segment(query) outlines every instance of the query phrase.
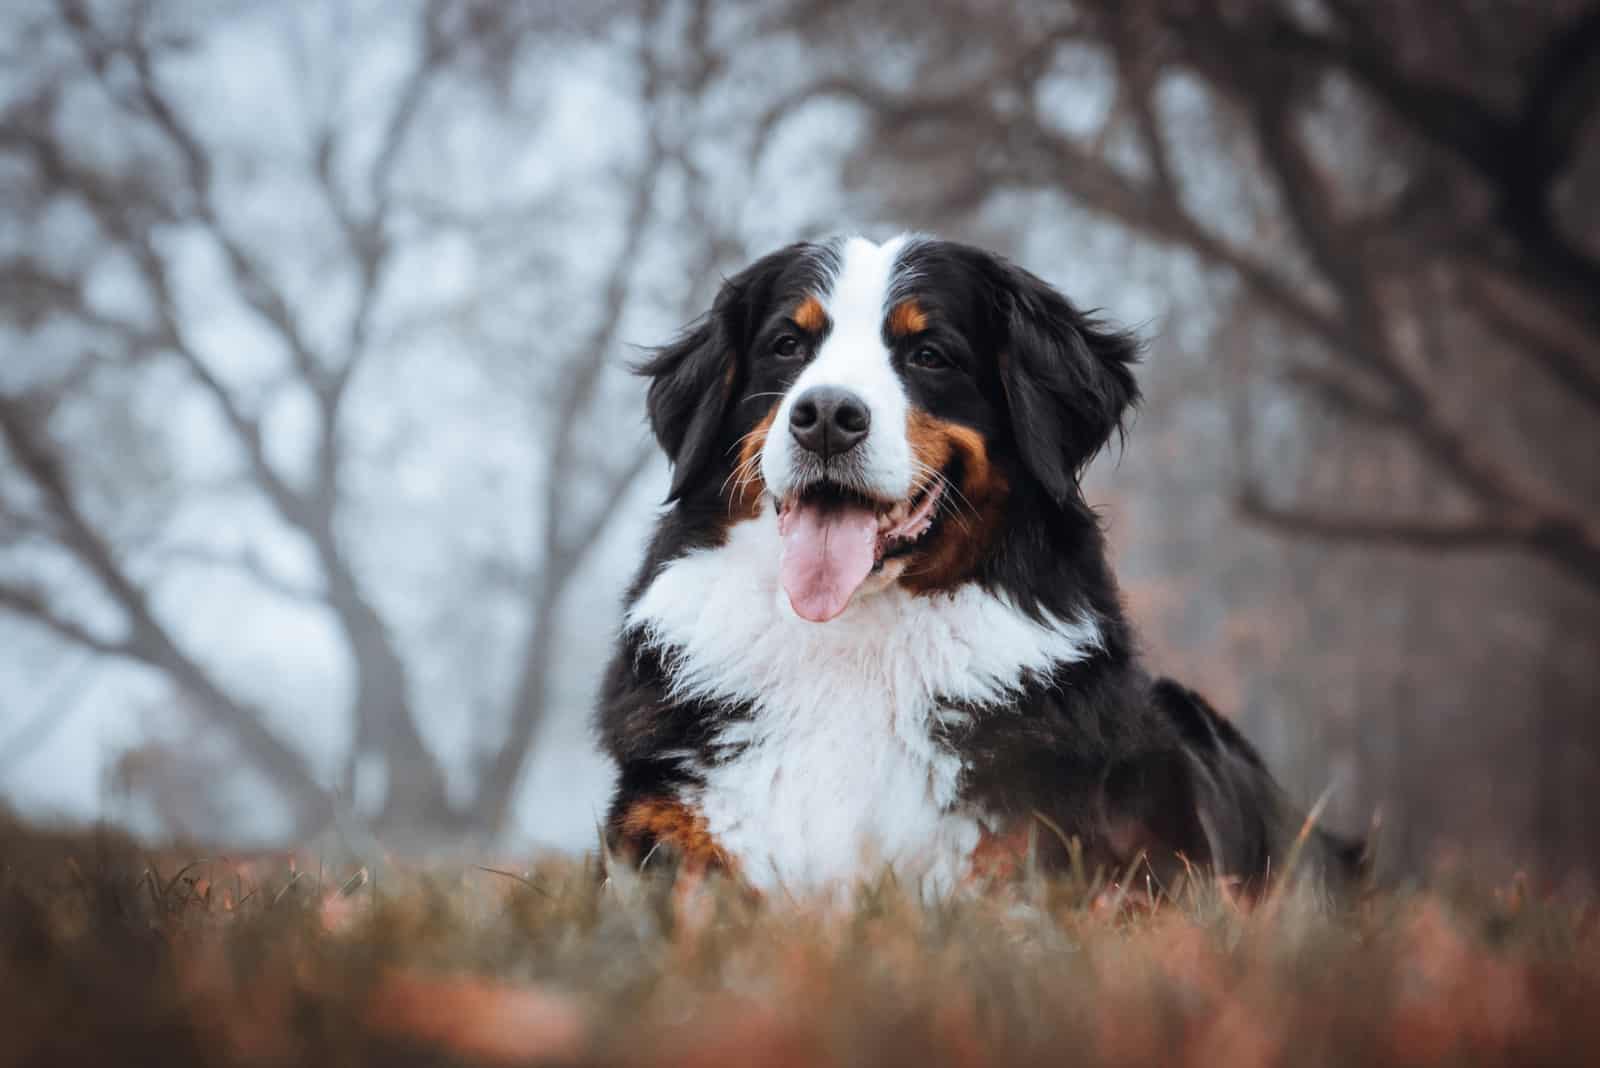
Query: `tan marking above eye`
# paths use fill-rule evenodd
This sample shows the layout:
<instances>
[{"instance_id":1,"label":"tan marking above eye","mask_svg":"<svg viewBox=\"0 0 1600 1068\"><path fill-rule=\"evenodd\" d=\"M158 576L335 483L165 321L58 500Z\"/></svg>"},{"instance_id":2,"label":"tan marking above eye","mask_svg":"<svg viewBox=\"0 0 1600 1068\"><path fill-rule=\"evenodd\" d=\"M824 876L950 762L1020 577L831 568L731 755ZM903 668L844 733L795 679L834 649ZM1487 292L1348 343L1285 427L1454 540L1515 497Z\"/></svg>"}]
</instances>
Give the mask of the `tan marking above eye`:
<instances>
[{"instance_id":1,"label":"tan marking above eye","mask_svg":"<svg viewBox=\"0 0 1600 1068\"><path fill-rule=\"evenodd\" d=\"M791 318L797 326L809 333L816 334L820 333L828 326L828 316L820 301L814 296L807 296L793 311Z\"/></svg>"},{"instance_id":2,"label":"tan marking above eye","mask_svg":"<svg viewBox=\"0 0 1600 1068\"><path fill-rule=\"evenodd\" d=\"M914 297L900 302L892 308L888 317L888 329L891 336L899 338L912 336L926 330L928 325L928 315Z\"/></svg>"}]
</instances>

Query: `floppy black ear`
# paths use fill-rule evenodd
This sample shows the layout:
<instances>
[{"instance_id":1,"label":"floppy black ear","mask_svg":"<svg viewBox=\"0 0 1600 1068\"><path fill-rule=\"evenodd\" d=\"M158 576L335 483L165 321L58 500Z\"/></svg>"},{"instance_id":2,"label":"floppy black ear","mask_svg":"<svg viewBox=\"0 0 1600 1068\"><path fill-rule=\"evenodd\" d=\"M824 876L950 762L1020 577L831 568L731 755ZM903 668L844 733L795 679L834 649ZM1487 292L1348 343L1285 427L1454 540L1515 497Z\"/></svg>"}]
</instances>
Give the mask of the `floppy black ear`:
<instances>
[{"instance_id":1,"label":"floppy black ear","mask_svg":"<svg viewBox=\"0 0 1600 1068\"><path fill-rule=\"evenodd\" d=\"M1002 263L999 301L1006 315L1008 344L1001 357L1001 377L1019 453L1024 464L1059 504L1076 495L1083 470L1116 431L1122 431L1124 417L1140 396L1131 368L1138 358L1139 342L1130 334L1113 330L1074 308L1060 293L1030 272Z\"/></svg>"},{"instance_id":2,"label":"floppy black ear","mask_svg":"<svg viewBox=\"0 0 1600 1068\"><path fill-rule=\"evenodd\" d=\"M674 466L668 501L678 500L695 478L713 459L719 430L732 392L737 357L713 310L670 344L658 350L637 370L652 379L648 389L647 408L652 431Z\"/></svg>"},{"instance_id":3,"label":"floppy black ear","mask_svg":"<svg viewBox=\"0 0 1600 1068\"><path fill-rule=\"evenodd\" d=\"M648 389L647 406L651 429L674 467L668 502L678 500L717 458L720 430L738 388L742 354L759 322L759 314L769 295L771 283L798 246L793 246L763 258L736 276L724 282L709 312L671 343L655 351L636 371L652 380Z\"/></svg>"}]
</instances>

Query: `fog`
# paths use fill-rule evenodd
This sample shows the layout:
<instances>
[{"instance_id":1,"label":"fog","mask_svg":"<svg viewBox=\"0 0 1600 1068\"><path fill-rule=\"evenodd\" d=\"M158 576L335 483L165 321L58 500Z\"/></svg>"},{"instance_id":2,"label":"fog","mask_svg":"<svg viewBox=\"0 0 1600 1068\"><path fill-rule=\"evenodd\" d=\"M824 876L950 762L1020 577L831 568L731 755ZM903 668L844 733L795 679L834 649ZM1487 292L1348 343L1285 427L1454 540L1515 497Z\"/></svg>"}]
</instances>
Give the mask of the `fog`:
<instances>
[{"instance_id":1,"label":"fog","mask_svg":"<svg viewBox=\"0 0 1600 1068\"><path fill-rule=\"evenodd\" d=\"M924 230L993 246L1147 339L1142 410L1125 445L1100 458L1089 482L1153 665L1204 690L1257 741L1303 803L1328 793L1330 820L1350 830L1379 826L1385 862L1405 871L1463 862L1592 879L1600 853L1585 807L1600 785L1600 482L1593 459L1600 441L1600 223L1584 191L1600 183L1600 4L1237 3L932 3L907 12L830 3L601 2L27 3L0 14L0 799L27 814L239 842L305 838L344 818L389 842L590 847L610 782L586 722L631 576L667 482L629 365L707 307L722 276L781 243L833 233Z\"/></svg>"}]
</instances>

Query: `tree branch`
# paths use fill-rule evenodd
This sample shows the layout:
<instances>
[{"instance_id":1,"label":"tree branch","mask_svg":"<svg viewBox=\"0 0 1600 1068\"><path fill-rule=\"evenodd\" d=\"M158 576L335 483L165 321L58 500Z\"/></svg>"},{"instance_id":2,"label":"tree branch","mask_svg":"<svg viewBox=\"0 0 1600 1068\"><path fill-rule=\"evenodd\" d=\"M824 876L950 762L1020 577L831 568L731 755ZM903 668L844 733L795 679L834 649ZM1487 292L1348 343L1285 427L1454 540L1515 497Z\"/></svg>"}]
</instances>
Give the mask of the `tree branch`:
<instances>
[{"instance_id":1,"label":"tree branch","mask_svg":"<svg viewBox=\"0 0 1600 1068\"><path fill-rule=\"evenodd\" d=\"M325 484L337 478L337 420L350 383L368 353L371 318L391 256L390 222L394 175L400 154L422 109L426 96L454 44L443 37L441 26L443 0L430 0L421 17L418 61L400 87L366 178L368 206L364 214L353 205L343 191L332 166L339 147L331 129L325 128L317 135L313 163L313 173L357 267L357 297L345 334L344 357L330 372L318 396L322 412L324 448L320 474Z\"/></svg>"},{"instance_id":2,"label":"tree branch","mask_svg":"<svg viewBox=\"0 0 1600 1068\"><path fill-rule=\"evenodd\" d=\"M31 587L0 583L0 609L44 628L71 645L102 655L132 658L136 656L135 648L129 641L102 638L76 622L56 613L42 592Z\"/></svg>"},{"instance_id":3,"label":"tree branch","mask_svg":"<svg viewBox=\"0 0 1600 1068\"><path fill-rule=\"evenodd\" d=\"M1296 363L1284 373L1285 380L1322 401L1333 411L1371 425L1393 428L1402 425L1407 414L1389 398L1365 384L1358 385L1348 375L1336 373L1330 367Z\"/></svg>"},{"instance_id":4,"label":"tree branch","mask_svg":"<svg viewBox=\"0 0 1600 1068\"><path fill-rule=\"evenodd\" d=\"M245 752L310 820L326 811L327 797L302 756L267 727L260 713L229 696L196 661L189 657L156 618L143 590L125 573L109 545L103 541L73 499L64 468L19 400L0 395L0 439L40 494L60 529L62 545L92 574L129 620L129 637L111 644L53 613L26 590L11 589L2 604L82 647L128 657L165 672L179 688L190 694L213 722L231 733L242 745Z\"/></svg>"},{"instance_id":5,"label":"tree branch","mask_svg":"<svg viewBox=\"0 0 1600 1068\"><path fill-rule=\"evenodd\" d=\"M366 596L338 541L335 522L338 493L340 403L365 342L366 323L387 251L381 240L359 254L364 296L351 328L354 347L339 366L312 350L289 303L220 216L208 152L160 90L151 55L136 33L114 46L133 64L138 105L179 157L192 207L183 220L196 223L223 249L229 279L241 298L275 331L289 354L290 362L320 407L314 483L305 492L292 487L268 461L260 427L184 339L168 268L145 231L127 223L115 201L99 200L90 205L109 233L127 243L153 293L167 344L216 403L244 453L250 477L285 522L308 538L328 583L326 599L349 645L356 676L356 748L382 751L388 762L390 790L382 820L421 823L452 820L442 769L425 747L411 711L406 671L383 620ZM360 229L382 237L389 179L402 140L418 109L425 78L391 118L371 179L381 199ZM105 46L83 7L74 0L61 0L63 15L107 93L115 90L106 81ZM436 26L429 22L421 68L429 74L440 53ZM440 11L439 0L432 0L428 9L430 20Z\"/></svg>"},{"instance_id":6,"label":"tree branch","mask_svg":"<svg viewBox=\"0 0 1600 1068\"><path fill-rule=\"evenodd\" d=\"M1490 328L1511 343L1512 352L1536 364L1556 383L1600 412L1600 347L1581 326L1517 280L1492 267L1484 266L1465 270L1463 282L1471 294L1472 302Z\"/></svg>"},{"instance_id":7,"label":"tree branch","mask_svg":"<svg viewBox=\"0 0 1600 1068\"><path fill-rule=\"evenodd\" d=\"M153 67L153 59L136 32L119 45L136 75L136 97L145 113L178 155L195 218L222 250L236 288L243 300L270 324L284 342L292 363L309 383L320 384L325 372L286 300L271 281L265 270L223 222L216 203L213 169L204 146L160 90ZM75 0L60 0L64 18L83 50L98 61L103 45L83 5ZM115 91L107 82L107 65L101 60L90 65L103 86L115 97Z\"/></svg>"},{"instance_id":8,"label":"tree branch","mask_svg":"<svg viewBox=\"0 0 1600 1068\"><path fill-rule=\"evenodd\" d=\"M971 194L982 197L1005 185L1055 190L1126 227L1131 233L1167 244L1188 247L1208 261L1232 273L1253 290L1273 312L1331 346L1344 346L1350 338L1343 322L1300 290L1275 276L1270 269L1208 230L1157 184L1138 182L1045 123L1035 110L1003 118L987 109L974 114L976 95L965 89L951 93L924 93L906 99L860 76L829 75L785 96L765 112L757 125L757 143L764 143L783 116L813 100L834 97L860 104L882 129L924 122L970 123L987 134L1004 127L1036 148L1043 160L1033 166L1009 152L1005 170L985 176L985 182Z\"/></svg>"},{"instance_id":9,"label":"tree branch","mask_svg":"<svg viewBox=\"0 0 1600 1068\"><path fill-rule=\"evenodd\" d=\"M860 76L829 75L806 91L855 100L873 116L882 131L936 122L957 141L970 125L972 138L983 144L1005 130L1007 170L997 179L1027 188L1054 188L1141 235L1189 249L1237 275L1264 307L1321 342L1329 354L1382 384L1380 393L1355 388L1345 379L1323 374L1313 383L1322 397L1364 420L1384 424L1407 436L1422 455L1476 496L1482 508L1497 515L1534 516L1527 524L1540 533L1518 533L1518 545L1546 552L1559 563L1580 562L1598 541L1582 515L1524 484L1503 462L1452 427L1428 388L1399 352L1372 284L1379 273L1365 259L1366 241L1354 241L1344 221L1334 217L1335 193L1302 142L1296 126L1297 99L1307 85L1302 68L1263 47L1259 25L1228 22L1213 12L1182 21L1173 60L1190 68L1246 110L1297 242L1339 300L1337 312L1212 234L1187 212L1153 165L1149 180L1130 176L1049 125L1035 110L1019 117L998 115L981 106L982 94L902 94L884 89ZM1504 123L1472 101L1395 80L1384 85L1402 97L1414 120L1442 123L1463 151L1484 152L1504 134ZM1118 9L1106 4L1096 24L1101 41L1117 59L1131 50ZM1359 50L1376 46L1361 41L1321 43L1354 50L1347 61L1402 80L1391 60ZM1162 145L1159 128L1147 125L1140 135L1149 154ZM1287 27L1298 47L1319 44L1304 31ZM1118 59L1125 80L1130 77L1129 58ZM1547 359L1550 371L1563 372L1571 368ZM1144 123L1154 122L1154 110L1146 108ZM1319 63L1335 62L1319 52Z\"/></svg>"},{"instance_id":10,"label":"tree branch","mask_svg":"<svg viewBox=\"0 0 1600 1068\"><path fill-rule=\"evenodd\" d=\"M674 150L664 139L660 110L667 74L661 63L654 31L659 12L653 4L642 17L639 65L642 72L641 93L650 126L649 146L630 183L622 243L612 262L596 326L576 353L577 367L559 401L540 509L540 555L537 574L528 591L529 617L518 677L510 697L508 732L483 769L475 808L479 821L490 827L503 827L536 734L546 715L549 678L554 659L558 611L567 587L654 452L649 446L639 449L611 481L600 505L579 531L562 530L564 485L560 473L573 469L579 444L577 430L617 342L624 314L632 299L636 264L653 223L656 207L655 187ZM709 48L709 22L696 17L690 28L698 64L684 76L691 99L704 91L709 79L705 65L716 62ZM717 245L707 233L708 245Z\"/></svg>"},{"instance_id":11,"label":"tree branch","mask_svg":"<svg viewBox=\"0 0 1600 1068\"><path fill-rule=\"evenodd\" d=\"M1273 17L1261 29L1225 27L1221 20L1175 20L1174 28L1183 33L1201 32L1214 37L1222 35L1216 47L1235 54L1277 54L1293 61L1340 70L1372 93L1418 134L1458 155L1485 173L1497 173L1503 163L1498 154L1509 130L1508 121L1471 95L1408 73L1396 57L1381 50L1381 40L1367 33L1341 40L1306 30L1283 17Z\"/></svg>"},{"instance_id":12,"label":"tree branch","mask_svg":"<svg viewBox=\"0 0 1600 1068\"><path fill-rule=\"evenodd\" d=\"M1159 72L1155 67L1149 43L1142 40L1137 31L1140 20L1128 17L1126 11L1114 9L1104 15L1110 21L1106 39L1119 74L1118 87L1124 91L1134 119L1134 126L1150 166L1153 183L1166 203L1177 206L1182 204L1181 190L1167 149L1154 98Z\"/></svg>"},{"instance_id":13,"label":"tree branch","mask_svg":"<svg viewBox=\"0 0 1600 1068\"><path fill-rule=\"evenodd\" d=\"M618 473L608 480L608 492L581 530L564 539L558 547L553 563L557 573L569 574L581 567L618 512L630 489L656 455L654 441L646 439L634 452Z\"/></svg>"},{"instance_id":14,"label":"tree branch","mask_svg":"<svg viewBox=\"0 0 1600 1068\"><path fill-rule=\"evenodd\" d=\"M1347 342L1332 349L1333 354L1381 377L1393 393L1391 425L1460 485L1475 494L1481 507L1500 514L1538 516L1538 523L1582 534L1587 527L1581 519L1530 489L1498 459L1450 425L1431 394L1394 349L1383 311L1370 288L1375 273L1341 237L1340 222L1331 216L1332 193L1291 126L1291 112L1284 110L1285 88L1235 83L1235 89L1254 104L1253 117L1259 144L1302 243L1339 294L1350 333ZM1236 80L1250 75L1234 73Z\"/></svg>"},{"instance_id":15,"label":"tree branch","mask_svg":"<svg viewBox=\"0 0 1600 1068\"><path fill-rule=\"evenodd\" d=\"M1525 95L1518 113L1519 138L1532 153L1515 159L1515 168L1531 189L1542 190L1563 173L1576 154L1583 129L1595 111L1600 90L1600 6L1592 6L1569 23L1553 32L1528 67L1534 72L1533 83Z\"/></svg>"},{"instance_id":16,"label":"tree branch","mask_svg":"<svg viewBox=\"0 0 1600 1068\"><path fill-rule=\"evenodd\" d=\"M326 592L291 582L274 573L259 555L249 550L233 553L223 552L201 545L163 545L152 551L151 556L162 563L227 571L242 576L262 589L286 600L302 604L329 608Z\"/></svg>"},{"instance_id":17,"label":"tree branch","mask_svg":"<svg viewBox=\"0 0 1600 1068\"><path fill-rule=\"evenodd\" d=\"M1600 545L1591 532L1562 521L1536 516L1512 519L1500 516L1458 520L1436 520L1327 514L1267 504L1257 490L1244 491L1235 502L1238 514L1247 522L1278 533L1324 540L1448 552L1503 549L1526 551L1555 561L1590 587L1600 591Z\"/></svg>"},{"instance_id":18,"label":"tree branch","mask_svg":"<svg viewBox=\"0 0 1600 1068\"><path fill-rule=\"evenodd\" d=\"M1572 160L1579 135L1595 112L1600 73L1600 9L1590 8L1554 31L1526 67L1538 73L1515 114L1500 114L1476 97L1411 73L1370 34L1340 40L1306 30L1281 16L1270 17L1259 27L1225 25L1221 19L1177 19L1173 27L1189 37L1208 36L1215 41L1213 61L1228 64L1245 55L1278 55L1345 73L1421 137L1462 159L1498 192L1502 230L1518 243L1525 265L1560 302L1585 318L1591 330L1600 330L1600 314L1591 297L1600 284L1600 260L1560 232L1551 214L1550 199L1553 186Z\"/></svg>"}]
</instances>

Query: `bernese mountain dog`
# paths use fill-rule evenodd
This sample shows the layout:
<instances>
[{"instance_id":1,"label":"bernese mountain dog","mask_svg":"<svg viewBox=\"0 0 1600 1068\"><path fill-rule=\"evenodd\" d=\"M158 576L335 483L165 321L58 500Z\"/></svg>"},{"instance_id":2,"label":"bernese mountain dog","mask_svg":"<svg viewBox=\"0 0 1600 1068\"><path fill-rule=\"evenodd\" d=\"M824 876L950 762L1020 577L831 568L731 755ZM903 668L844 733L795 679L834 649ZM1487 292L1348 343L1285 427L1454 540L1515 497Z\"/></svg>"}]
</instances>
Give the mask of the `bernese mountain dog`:
<instances>
[{"instance_id":1,"label":"bernese mountain dog","mask_svg":"<svg viewBox=\"0 0 1600 1068\"><path fill-rule=\"evenodd\" d=\"M1291 851L1330 880L1354 873L1359 848L1305 824L1248 741L1199 695L1143 668L1080 476L1136 403L1136 341L1081 312L1047 283L997 255L949 241L905 235L880 244L859 237L789 245L725 282L706 316L645 362L650 426L674 467L668 501L627 599L619 646L603 686L597 729L619 772L606 833L616 855L724 871L758 891L835 887L888 866L940 888L1017 870L1024 858L1047 869L1073 863L1121 871L1142 861L1157 880L1197 867L1259 883Z\"/></svg>"}]
</instances>

